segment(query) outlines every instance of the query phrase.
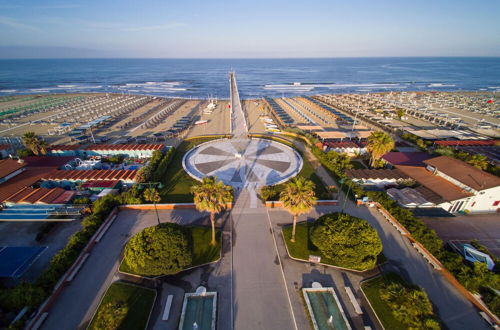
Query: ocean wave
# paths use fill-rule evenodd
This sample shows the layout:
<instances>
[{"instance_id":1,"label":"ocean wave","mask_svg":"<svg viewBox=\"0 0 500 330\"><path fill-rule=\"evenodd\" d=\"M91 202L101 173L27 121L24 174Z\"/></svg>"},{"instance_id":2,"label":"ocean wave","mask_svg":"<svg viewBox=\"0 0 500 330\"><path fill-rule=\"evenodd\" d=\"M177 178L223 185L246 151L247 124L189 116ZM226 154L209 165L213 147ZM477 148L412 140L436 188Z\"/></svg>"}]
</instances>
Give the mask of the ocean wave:
<instances>
[{"instance_id":1,"label":"ocean wave","mask_svg":"<svg viewBox=\"0 0 500 330\"><path fill-rule=\"evenodd\" d=\"M78 86L76 85L57 85L58 88L64 88L62 89L67 88L73 88Z\"/></svg>"},{"instance_id":2,"label":"ocean wave","mask_svg":"<svg viewBox=\"0 0 500 330\"><path fill-rule=\"evenodd\" d=\"M18 91L14 89L3 89L5 90L0 90L0 93L14 93Z\"/></svg>"},{"instance_id":3,"label":"ocean wave","mask_svg":"<svg viewBox=\"0 0 500 330\"><path fill-rule=\"evenodd\" d=\"M177 86L181 84L180 82L146 82L144 83L128 83L124 85L120 85L122 86L131 87L145 87L164 86Z\"/></svg>"},{"instance_id":4,"label":"ocean wave","mask_svg":"<svg viewBox=\"0 0 500 330\"><path fill-rule=\"evenodd\" d=\"M455 87L457 86L453 84L437 83L432 83L427 86L428 87Z\"/></svg>"}]
</instances>

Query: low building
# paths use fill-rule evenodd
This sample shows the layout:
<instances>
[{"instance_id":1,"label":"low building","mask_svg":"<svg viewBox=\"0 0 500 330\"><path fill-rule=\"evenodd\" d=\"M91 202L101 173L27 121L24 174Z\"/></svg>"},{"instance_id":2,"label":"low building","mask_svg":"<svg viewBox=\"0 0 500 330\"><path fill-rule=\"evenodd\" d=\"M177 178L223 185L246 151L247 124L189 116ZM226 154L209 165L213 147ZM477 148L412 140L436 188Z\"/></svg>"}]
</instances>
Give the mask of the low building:
<instances>
[{"instance_id":1,"label":"low building","mask_svg":"<svg viewBox=\"0 0 500 330\"><path fill-rule=\"evenodd\" d=\"M388 195L402 206L406 208L428 208L436 206L434 203L429 201L417 190L409 187L406 187L402 189L391 188L386 191Z\"/></svg>"},{"instance_id":2,"label":"low building","mask_svg":"<svg viewBox=\"0 0 500 330\"><path fill-rule=\"evenodd\" d=\"M425 188L425 196L421 193L427 201L434 201L437 206L442 208L451 213L459 212L460 210L449 211L449 206L457 201L469 198L473 196L473 194L459 187L442 177L435 175L424 167L422 166L397 166L395 167L413 179Z\"/></svg>"},{"instance_id":3,"label":"low building","mask_svg":"<svg viewBox=\"0 0 500 330\"><path fill-rule=\"evenodd\" d=\"M123 155L127 157L136 158L151 158L154 152L158 150L163 151L166 147L162 144L96 144L88 147L83 150L83 157L92 156L110 156Z\"/></svg>"},{"instance_id":4,"label":"low building","mask_svg":"<svg viewBox=\"0 0 500 330\"><path fill-rule=\"evenodd\" d=\"M383 188L387 186L392 186L410 182L412 179L407 175L397 169L352 169L347 171L348 177L358 184L364 186L364 188L376 187L377 188Z\"/></svg>"},{"instance_id":5,"label":"low building","mask_svg":"<svg viewBox=\"0 0 500 330\"><path fill-rule=\"evenodd\" d=\"M70 187L76 184L92 181L121 181L122 184L129 185L135 183L138 170L55 170L47 173L40 179L62 187Z\"/></svg>"},{"instance_id":6,"label":"low building","mask_svg":"<svg viewBox=\"0 0 500 330\"><path fill-rule=\"evenodd\" d=\"M352 157L357 156L363 155L367 153L366 143L359 143L351 141L346 141L342 142L325 142L323 149L326 152L332 150L338 153L344 153Z\"/></svg>"},{"instance_id":7,"label":"low building","mask_svg":"<svg viewBox=\"0 0 500 330\"><path fill-rule=\"evenodd\" d=\"M49 155L54 156L80 156L81 154L81 146L77 145L54 145L47 149Z\"/></svg>"},{"instance_id":8,"label":"low building","mask_svg":"<svg viewBox=\"0 0 500 330\"><path fill-rule=\"evenodd\" d=\"M448 156L441 156L423 161L427 165L426 170L436 176L440 177L470 194L470 196L452 201L442 206L445 209L452 213L466 210L469 212L497 212L500 208L500 178L496 176L481 170L462 161Z\"/></svg>"},{"instance_id":9,"label":"low building","mask_svg":"<svg viewBox=\"0 0 500 330\"><path fill-rule=\"evenodd\" d=\"M1 184L18 175L23 172L26 168L26 164L24 161L20 160L16 160L8 158L9 159L6 159L0 160L0 184Z\"/></svg>"},{"instance_id":10,"label":"low building","mask_svg":"<svg viewBox=\"0 0 500 330\"><path fill-rule=\"evenodd\" d=\"M404 166L424 166L424 161L433 157L429 154L425 152L390 152L386 154L381 158L389 164L393 166L403 165Z\"/></svg>"}]
</instances>

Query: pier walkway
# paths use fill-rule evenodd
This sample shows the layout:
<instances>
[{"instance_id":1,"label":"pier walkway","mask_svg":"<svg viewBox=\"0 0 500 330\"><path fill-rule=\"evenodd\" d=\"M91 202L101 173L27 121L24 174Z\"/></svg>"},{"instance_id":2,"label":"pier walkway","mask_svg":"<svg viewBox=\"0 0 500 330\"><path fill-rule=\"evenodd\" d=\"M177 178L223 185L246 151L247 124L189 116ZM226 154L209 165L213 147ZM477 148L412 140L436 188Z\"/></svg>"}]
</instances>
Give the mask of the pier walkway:
<instances>
[{"instance_id":1,"label":"pier walkway","mask_svg":"<svg viewBox=\"0 0 500 330\"><path fill-rule=\"evenodd\" d=\"M238 89L235 75L234 71L229 73L230 93L231 117L231 132L234 138L246 138L248 133L248 128L245 115L242 107Z\"/></svg>"}]
</instances>

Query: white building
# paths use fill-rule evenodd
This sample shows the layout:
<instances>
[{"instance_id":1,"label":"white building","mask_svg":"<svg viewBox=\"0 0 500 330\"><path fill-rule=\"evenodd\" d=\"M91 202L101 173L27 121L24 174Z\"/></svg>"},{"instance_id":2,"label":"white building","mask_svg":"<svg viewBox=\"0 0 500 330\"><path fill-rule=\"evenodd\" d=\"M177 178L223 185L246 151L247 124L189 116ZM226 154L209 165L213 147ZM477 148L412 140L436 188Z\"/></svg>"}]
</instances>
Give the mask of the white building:
<instances>
[{"instance_id":1,"label":"white building","mask_svg":"<svg viewBox=\"0 0 500 330\"><path fill-rule=\"evenodd\" d=\"M451 213L462 211L467 211L472 213L491 212L497 212L500 208L500 178L496 176L476 168L460 160L446 156L441 156L423 161L427 166L427 170L438 176L443 178L454 185L471 194L471 196L444 203L439 206Z\"/></svg>"}]
</instances>

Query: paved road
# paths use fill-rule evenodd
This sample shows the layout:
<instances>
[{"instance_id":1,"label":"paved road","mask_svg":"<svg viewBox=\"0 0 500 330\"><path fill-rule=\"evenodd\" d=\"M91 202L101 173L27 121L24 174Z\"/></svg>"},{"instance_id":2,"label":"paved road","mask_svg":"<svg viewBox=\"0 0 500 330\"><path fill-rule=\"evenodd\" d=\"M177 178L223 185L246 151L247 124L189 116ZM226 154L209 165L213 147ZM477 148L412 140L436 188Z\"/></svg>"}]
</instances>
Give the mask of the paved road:
<instances>
[{"instance_id":1,"label":"paved road","mask_svg":"<svg viewBox=\"0 0 500 330\"><path fill-rule=\"evenodd\" d=\"M239 196L231 213L233 224L233 295L234 329L296 329L288 298L288 294L283 275L280 260L278 256L266 210L261 203L253 204L251 193L245 190ZM254 204L257 208L251 208Z\"/></svg>"},{"instance_id":2,"label":"paved road","mask_svg":"<svg viewBox=\"0 0 500 330\"><path fill-rule=\"evenodd\" d=\"M154 211L129 211L121 211L118 216L102 240L94 248L88 259L72 283L64 289L56 302L49 312L48 316L41 329L69 329L85 329L92 317L103 295L111 283L121 278L137 282L138 280L121 276L116 273L121 259L122 248L128 239L136 233L147 227L156 225L156 216ZM199 284L206 284L209 290L214 290L220 293L218 323L223 329L230 329L230 316L226 311L231 308L230 292L227 284L230 273L230 255L229 246L223 246L224 254L221 262L186 272L174 277L167 277L161 282L155 283L145 280L138 283L152 287L159 286L157 300L150 322L150 329L177 329L179 320L184 292L193 292ZM209 225L207 216L194 210L181 210L163 211L159 210L161 222L173 222L181 224L196 224ZM161 317L167 294L175 294L171 312L171 319L167 322L161 321ZM228 242L229 232L225 230L224 235Z\"/></svg>"}]
</instances>

